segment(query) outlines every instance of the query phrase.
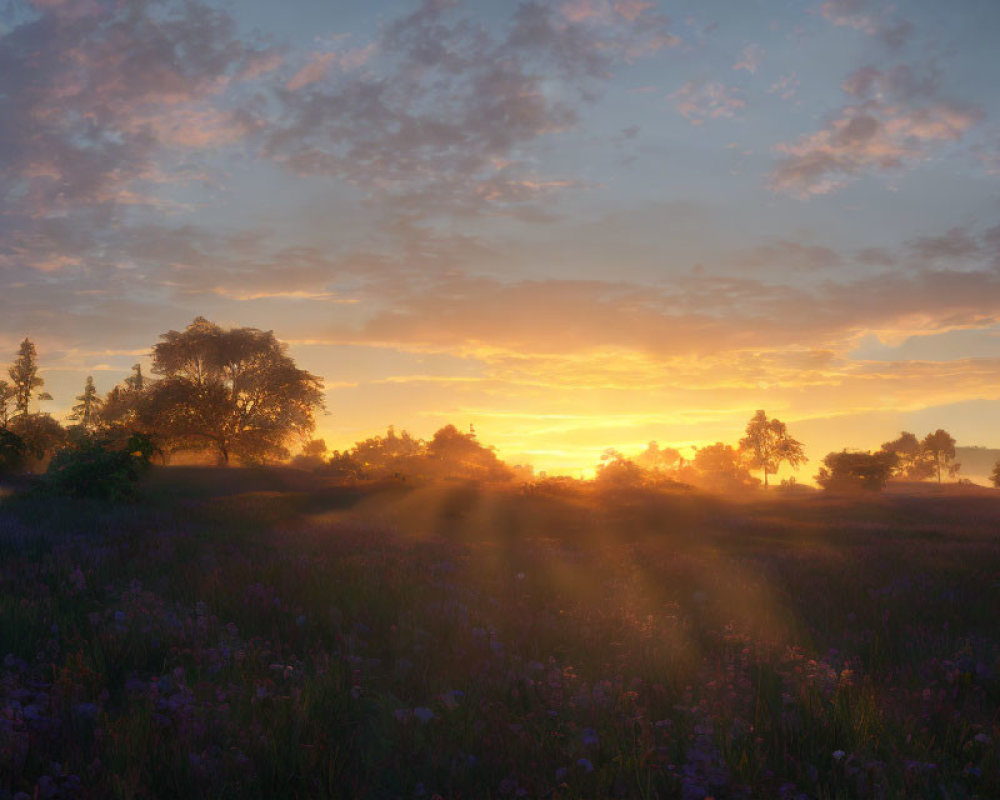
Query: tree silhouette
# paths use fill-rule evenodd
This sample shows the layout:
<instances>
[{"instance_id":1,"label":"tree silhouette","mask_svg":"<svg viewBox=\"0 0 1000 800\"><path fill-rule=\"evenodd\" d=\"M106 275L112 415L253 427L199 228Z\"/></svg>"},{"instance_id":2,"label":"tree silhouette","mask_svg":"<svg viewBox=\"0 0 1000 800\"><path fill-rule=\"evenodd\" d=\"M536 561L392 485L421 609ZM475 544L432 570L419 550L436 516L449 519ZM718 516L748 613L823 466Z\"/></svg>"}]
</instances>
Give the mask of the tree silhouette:
<instances>
[{"instance_id":1,"label":"tree silhouette","mask_svg":"<svg viewBox=\"0 0 1000 800\"><path fill-rule=\"evenodd\" d=\"M601 463L597 466L594 481L598 487L620 490L626 488L632 488L640 486L645 482L645 470L635 461L626 457L615 448L608 448L601 454Z\"/></svg>"},{"instance_id":2,"label":"tree silhouette","mask_svg":"<svg viewBox=\"0 0 1000 800\"><path fill-rule=\"evenodd\" d=\"M432 473L442 477L459 477L490 481L498 481L509 480L512 476L511 469L498 458L493 448L484 446L479 443L474 432L462 433L453 425L447 425L437 431L427 446L427 457Z\"/></svg>"},{"instance_id":3,"label":"tree silhouette","mask_svg":"<svg viewBox=\"0 0 1000 800\"><path fill-rule=\"evenodd\" d=\"M636 464L644 469L665 472L669 472L680 466L683 460L680 451L671 447L660 447L656 441L650 441L645 450L633 459Z\"/></svg>"},{"instance_id":4,"label":"tree silhouette","mask_svg":"<svg viewBox=\"0 0 1000 800\"><path fill-rule=\"evenodd\" d=\"M801 443L788 435L786 425L777 419L768 419L764 410L758 410L747 426L746 435L739 443L740 450L748 454L752 468L763 469L765 489L768 487L768 475L776 473L782 462L786 462L795 469L805 458Z\"/></svg>"},{"instance_id":5,"label":"tree silhouette","mask_svg":"<svg viewBox=\"0 0 1000 800\"><path fill-rule=\"evenodd\" d=\"M164 377L149 387L141 412L142 421L169 450L212 448L223 465L235 454L246 463L288 456L286 445L294 437L307 435L314 427L313 411L322 405L322 379L298 368L272 332L243 327L226 330L200 316L183 331L168 331L153 349L153 371Z\"/></svg>"},{"instance_id":6,"label":"tree silhouette","mask_svg":"<svg viewBox=\"0 0 1000 800\"><path fill-rule=\"evenodd\" d=\"M8 372L13 383L15 410L17 416L28 416L31 401L33 396L39 401L52 399L48 393L40 392L35 396L35 390L44 387L44 380L38 376L37 355L35 345L26 337L20 345L17 357Z\"/></svg>"},{"instance_id":7,"label":"tree silhouette","mask_svg":"<svg viewBox=\"0 0 1000 800\"><path fill-rule=\"evenodd\" d=\"M349 471L347 458L352 461L357 473L369 477L387 477L404 474L415 475L424 468L417 462L426 455L426 443L422 440L414 437L404 430L398 435L394 426L390 425L385 436L375 436L356 443L350 453L337 454L339 469Z\"/></svg>"},{"instance_id":8,"label":"tree silhouette","mask_svg":"<svg viewBox=\"0 0 1000 800\"><path fill-rule=\"evenodd\" d=\"M918 439L913 433L903 431L897 439L883 444L880 451L894 455L895 460L891 476L914 480L923 480L930 477L934 474L934 465Z\"/></svg>"},{"instance_id":9,"label":"tree silhouette","mask_svg":"<svg viewBox=\"0 0 1000 800\"><path fill-rule=\"evenodd\" d=\"M16 394L16 390L6 381L0 380L0 429L6 429L11 419Z\"/></svg>"},{"instance_id":10,"label":"tree silhouette","mask_svg":"<svg viewBox=\"0 0 1000 800\"><path fill-rule=\"evenodd\" d=\"M956 455L955 444L955 439L943 429L939 429L935 432L928 434L921 443L921 448L930 458L937 475L938 483L941 483L942 466L946 468L950 476L954 476L959 470L961 465L953 461Z\"/></svg>"},{"instance_id":11,"label":"tree silhouette","mask_svg":"<svg viewBox=\"0 0 1000 800\"><path fill-rule=\"evenodd\" d=\"M753 477L747 469L746 454L741 450L720 442L700 448L694 454L692 476L699 485L717 489L745 489L759 484L759 480ZM682 479L687 481L688 475L684 472Z\"/></svg>"},{"instance_id":12,"label":"tree silhouette","mask_svg":"<svg viewBox=\"0 0 1000 800\"><path fill-rule=\"evenodd\" d=\"M72 407L72 413L68 418L79 422L80 427L86 431L90 431L97 427L102 403L97 393L92 376L87 376L83 393L75 398L78 403Z\"/></svg>"},{"instance_id":13,"label":"tree silhouette","mask_svg":"<svg viewBox=\"0 0 1000 800\"><path fill-rule=\"evenodd\" d=\"M1000 459L994 465L991 476L991 481L996 488L1000 488Z\"/></svg>"},{"instance_id":14,"label":"tree silhouette","mask_svg":"<svg viewBox=\"0 0 1000 800\"><path fill-rule=\"evenodd\" d=\"M141 364L137 363L132 366L133 373L125 379L124 383L128 390L140 393L145 389L147 383L145 378L142 373Z\"/></svg>"},{"instance_id":15,"label":"tree silhouette","mask_svg":"<svg viewBox=\"0 0 1000 800\"><path fill-rule=\"evenodd\" d=\"M879 492L887 482L895 463L895 456L890 452L881 450L873 454L866 452L850 452L845 450L828 454L824 459L816 477L817 483L825 489L836 490L853 490L862 489Z\"/></svg>"}]
</instances>

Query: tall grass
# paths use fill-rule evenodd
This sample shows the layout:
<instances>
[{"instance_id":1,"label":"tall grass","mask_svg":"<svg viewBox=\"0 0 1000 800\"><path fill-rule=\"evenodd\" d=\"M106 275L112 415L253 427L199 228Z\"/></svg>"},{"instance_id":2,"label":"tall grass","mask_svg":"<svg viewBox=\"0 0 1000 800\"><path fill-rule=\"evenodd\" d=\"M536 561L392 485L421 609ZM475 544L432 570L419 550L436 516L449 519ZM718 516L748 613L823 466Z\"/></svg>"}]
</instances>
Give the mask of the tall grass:
<instances>
[{"instance_id":1,"label":"tall grass","mask_svg":"<svg viewBox=\"0 0 1000 800\"><path fill-rule=\"evenodd\" d=\"M887 498L846 505L819 498L740 504L699 495L629 498L523 497L511 492L453 485L365 490L295 484L287 474L193 472L161 470L141 503L120 507L15 497L0 508L0 798L15 797L684 797L1000 797L1000 621L999 503Z\"/></svg>"}]
</instances>

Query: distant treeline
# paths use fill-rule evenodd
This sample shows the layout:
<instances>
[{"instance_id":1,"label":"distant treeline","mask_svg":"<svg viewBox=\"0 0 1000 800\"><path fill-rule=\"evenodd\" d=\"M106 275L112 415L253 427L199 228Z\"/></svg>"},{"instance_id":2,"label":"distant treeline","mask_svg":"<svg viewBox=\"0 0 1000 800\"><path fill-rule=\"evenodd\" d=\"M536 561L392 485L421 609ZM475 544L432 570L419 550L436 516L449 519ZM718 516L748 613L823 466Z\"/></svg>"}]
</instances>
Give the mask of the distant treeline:
<instances>
[{"instance_id":1,"label":"distant treeline","mask_svg":"<svg viewBox=\"0 0 1000 800\"><path fill-rule=\"evenodd\" d=\"M56 453L86 452L92 462L98 450L121 451L141 442L143 456L167 463L179 453L225 464L233 460L244 465L288 462L293 450L301 450L291 464L324 472L343 480L456 478L495 482L517 482L556 489L577 484L570 479L535 475L531 467L505 464L491 447L481 444L474 433L447 424L426 441L390 427L385 436L373 436L344 451L327 452L324 440L309 439L315 428L315 412L323 407L323 379L299 368L272 332L248 327L225 329L199 316L183 330L164 333L152 349L152 378L144 374L140 365L102 398L89 375L65 426L37 408L38 402L51 399L39 374L35 345L26 337L0 385L0 472L43 470ZM652 442L640 454L628 455L608 448L597 465L592 485L605 489L694 487L730 491L767 487L783 463L795 469L806 460L802 443L791 436L785 424L759 409L747 423L744 437L735 444L717 443L696 449L692 458L684 458L678 449ZM954 438L941 428L921 439L906 431L874 452L843 451L826 455L815 479L827 489L881 489L890 479L915 480L954 478L959 469ZM993 465L994 482L1000 486L1000 464ZM781 482L786 489L797 486L794 477ZM58 460L65 467L68 455Z\"/></svg>"}]
</instances>

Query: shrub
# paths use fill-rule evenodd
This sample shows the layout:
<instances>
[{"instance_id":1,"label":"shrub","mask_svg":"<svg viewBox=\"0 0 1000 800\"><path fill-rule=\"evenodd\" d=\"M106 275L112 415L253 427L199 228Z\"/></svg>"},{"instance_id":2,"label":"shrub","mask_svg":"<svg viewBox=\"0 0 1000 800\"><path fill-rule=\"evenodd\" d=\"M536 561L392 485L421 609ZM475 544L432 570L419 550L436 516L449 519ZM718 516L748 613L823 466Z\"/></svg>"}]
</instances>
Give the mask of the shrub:
<instances>
[{"instance_id":1,"label":"shrub","mask_svg":"<svg viewBox=\"0 0 1000 800\"><path fill-rule=\"evenodd\" d=\"M895 463L895 454L880 451L875 453L861 452L850 452L846 451L829 453L823 460L823 464L816 477L817 482L824 488L830 490L851 490L862 489L879 492L885 486Z\"/></svg>"},{"instance_id":2,"label":"shrub","mask_svg":"<svg viewBox=\"0 0 1000 800\"><path fill-rule=\"evenodd\" d=\"M0 429L0 475L10 474L18 471L24 466L27 455L27 446L22 438L13 432L6 429Z\"/></svg>"},{"instance_id":3,"label":"shrub","mask_svg":"<svg viewBox=\"0 0 1000 800\"><path fill-rule=\"evenodd\" d=\"M45 489L55 494L117 502L133 497L139 480L148 469L155 449L149 437L141 434L132 434L122 447L115 447L112 442L95 440L81 442L78 447L59 451L51 461L44 482Z\"/></svg>"}]
</instances>

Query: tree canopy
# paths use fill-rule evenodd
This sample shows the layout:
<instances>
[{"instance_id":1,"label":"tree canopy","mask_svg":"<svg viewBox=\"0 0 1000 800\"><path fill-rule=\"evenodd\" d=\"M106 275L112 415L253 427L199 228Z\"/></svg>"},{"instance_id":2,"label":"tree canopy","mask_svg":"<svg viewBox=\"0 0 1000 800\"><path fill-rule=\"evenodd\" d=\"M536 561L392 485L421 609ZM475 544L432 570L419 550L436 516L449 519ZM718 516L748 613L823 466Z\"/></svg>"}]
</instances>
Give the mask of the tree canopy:
<instances>
[{"instance_id":1,"label":"tree canopy","mask_svg":"<svg viewBox=\"0 0 1000 800\"><path fill-rule=\"evenodd\" d=\"M923 480L934 476L934 463L915 435L910 432L903 431L897 439L884 443L881 447L881 451L892 455L894 460L891 476L908 480Z\"/></svg>"},{"instance_id":2,"label":"tree canopy","mask_svg":"<svg viewBox=\"0 0 1000 800\"><path fill-rule=\"evenodd\" d=\"M76 397L77 404L73 406L72 411L68 418L78 422L80 427L88 432L97 426L99 419L99 413L103 402L98 395L92 376L87 376L84 389L82 394Z\"/></svg>"},{"instance_id":3,"label":"tree canopy","mask_svg":"<svg viewBox=\"0 0 1000 800\"><path fill-rule=\"evenodd\" d=\"M786 424L775 418L769 420L764 410L758 410L746 427L746 435L739 443L740 450L748 454L751 467L763 470L765 489L768 485L768 476L777 472L782 462L786 462L794 468L805 460L802 444L788 434Z\"/></svg>"},{"instance_id":4,"label":"tree canopy","mask_svg":"<svg viewBox=\"0 0 1000 800\"><path fill-rule=\"evenodd\" d=\"M844 451L827 454L816 476L817 483L825 489L834 490L854 490L861 489L880 492L887 482L895 463L893 454L884 450L873 453Z\"/></svg>"},{"instance_id":5,"label":"tree canopy","mask_svg":"<svg viewBox=\"0 0 1000 800\"><path fill-rule=\"evenodd\" d=\"M950 476L954 476L962 466L954 461L956 456L955 439L943 429L939 429L933 433L929 433L921 443L922 449L927 453L936 472L938 483L942 481L942 468L945 468Z\"/></svg>"},{"instance_id":6,"label":"tree canopy","mask_svg":"<svg viewBox=\"0 0 1000 800\"><path fill-rule=\"evenodd\" d=\"M126 388L145 397L138 414L145 426L158 439L159 446L172 450L208 448L214 450L221 463L227 463L233 454L246 463L287 457L290 439L307 436L314 428L314 410L322 406L322 379L298 367L272 332L248 327L225 329L199 316L183 331L168 331L153 349L153 372L164 377L146 386L138 369Z\"/></svg>"},{"instance_id":7,"label":"tree canopy","mask_svg":"<svg viewBox=\"0 0 1000 800\"><path fill-rule=\"evenodd\" d=\"M44 385L44 380L38 376L37 353L34 343L27 336L21 343L15 360L7 372L12 382L13 395L16 415L23 416L29 414L31 399L52 400L51 396L45 392L34 393L36 389L41 389Z\"/></svg>"}]
</instances>

